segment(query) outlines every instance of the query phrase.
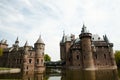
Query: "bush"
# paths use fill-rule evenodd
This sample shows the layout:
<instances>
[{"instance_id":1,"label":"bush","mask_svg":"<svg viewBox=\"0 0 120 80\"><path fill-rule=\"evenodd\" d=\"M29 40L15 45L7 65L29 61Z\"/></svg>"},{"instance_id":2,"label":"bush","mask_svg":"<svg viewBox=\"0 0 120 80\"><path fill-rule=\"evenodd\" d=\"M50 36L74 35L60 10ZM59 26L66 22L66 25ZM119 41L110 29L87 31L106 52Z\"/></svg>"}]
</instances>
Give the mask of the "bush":
<instances>
[{"instance_id":1,"label":"bush","mask_svg":"<svg viewBox=\"0 0 120 80\"><path fill-rule=\"evenodd\" d=\"M47 54L44 55L44 60L47 61L51 61L51 57Z\"/></svg>"},{"instance_id":2,"label":"bush","mask_svg":"<svg viewBox=\"0 0 120 80\"><path fill-rule=\"evenodd\" d=\"M0 48L0 55L1 57L3 53L3 49L1 48Z\"/></svg>"},{"instance_id":3,"label":"bush","mask_svg":"<svg viewBox=\"0 0 120 80\"><path fill-rule=\"evenodd\" d=\"M115 58L117 66L120 67L120 51L115 51Z\"/></svg>"}]
</instances>

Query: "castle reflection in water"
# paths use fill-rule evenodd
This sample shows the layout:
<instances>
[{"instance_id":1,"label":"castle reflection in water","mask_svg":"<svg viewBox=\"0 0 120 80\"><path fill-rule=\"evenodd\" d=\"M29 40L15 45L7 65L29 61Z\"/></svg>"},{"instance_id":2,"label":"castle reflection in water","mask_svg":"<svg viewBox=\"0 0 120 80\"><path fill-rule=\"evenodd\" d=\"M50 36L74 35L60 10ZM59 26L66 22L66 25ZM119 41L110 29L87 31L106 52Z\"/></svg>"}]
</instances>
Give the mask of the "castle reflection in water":
<instances>
[{"instance_id":1,"label":"castle reflection in water","mask_svg":"<svg viewBox=\"0 0 120 80\"><path fill-rule=\"evenodd\" d=\"M53 69L47 69L45 73L43 74L39 74L28 72L13 74L0 74L0 80L6 79L9 80L119 80L119 78L117 70L105 70L93 71L89 71L73 70L69 70Z\"/></svg>"}]
</instances>

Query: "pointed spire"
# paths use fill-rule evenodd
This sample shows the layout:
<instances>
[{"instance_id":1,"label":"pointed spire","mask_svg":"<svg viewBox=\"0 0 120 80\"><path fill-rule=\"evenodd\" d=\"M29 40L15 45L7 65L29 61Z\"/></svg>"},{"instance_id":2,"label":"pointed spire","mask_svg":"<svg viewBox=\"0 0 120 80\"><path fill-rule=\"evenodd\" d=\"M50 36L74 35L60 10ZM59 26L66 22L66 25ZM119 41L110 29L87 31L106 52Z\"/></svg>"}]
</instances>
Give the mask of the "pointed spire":
<instances>
[{"instance_id":1,"label":"pointed spire","mask_svg":"<svg viewBox=\"0 0 120 80\"><path fill-rule=\"evenodd\" d=\"M7 40L6 41L5 39L4 44L7 44Z\"/></svg>"},{"instance_id":2,"label":"pointed spire","mask_svg":"<svg viewBox=\"0 0 120 80\"><path fill-rule=\"evenodd\" d=\"M106 33L103 37L106 42L109 43L109 40L107 36L106 37Z\"/></svg>"},{"instance_id":3,"label":"pointed spire","mask_svg":"<svg viewBox=\"0 0 120 80\"><path fill-rule=\"evenodd\" d=\"M4 39L3 40L2 38L1 43L4 43Z\"/></svg>"},{"instance_id":4,"label":"pointed spire","mask_svg":"<svg viewBox=\"0 0 120 80\"><path fill-rule=\"evenodd\" d=\"M86 26L83 24L83 26L81 32L82 33L88 33Z\"/></svg>"},{"instance_id":5,"label":"pointed spire","mask_svg":"<svg viewBox=\"0 0 120 80\"><path fill-rule=\"evenodd\" d=\"M66 42L65 41L65 31L63 31L63 36L61 42L62 43Z\"/></svg>"},{"instance_id":6,"label":"pointed spire","mask_svg":"<svg viewBox=\"0 0 120 80\"><path fill-rule=\"evenodd\" d=\"M36 42L36 43L40 43L44 44L43 39L42 41L41 35L40 35L37 41Z\"/></svg>"},{"instance_id":7,"label":"pointed spire","mask_svg":"<svg viewBox=\"0 0 120 80\"><path fill-rule=\"evenodd\" d=\"M18 36L15 42L15 43L19 43L18 38Z\"/></svg>"},{"instance_id":8,"label":"pointed spire","mask_svg":"<svg viewBox=\"0 0 120 80\"><path fill-rule=\"evenodd\" d=\"M24 46L28 46L28 42L27 40Z\"/></svg>"},{"instance_id":9,"label":"pointed spire","mask_svg":"<svg viewBox=\"0 0 120 80\"><path fill-rule=\"evenodd\" d=\"M65 36L65 31L63 29L63 36Z\"/></svg>"}]
</instances>

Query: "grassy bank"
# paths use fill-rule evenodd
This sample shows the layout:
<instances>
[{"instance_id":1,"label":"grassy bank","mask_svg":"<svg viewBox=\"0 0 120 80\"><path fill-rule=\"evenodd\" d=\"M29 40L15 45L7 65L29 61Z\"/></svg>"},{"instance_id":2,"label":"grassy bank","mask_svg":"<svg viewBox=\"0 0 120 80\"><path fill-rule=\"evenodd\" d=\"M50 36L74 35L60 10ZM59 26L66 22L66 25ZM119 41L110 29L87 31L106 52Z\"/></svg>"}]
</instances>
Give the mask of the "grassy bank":
<instances>
[{"instance_id":1,"label":"grassy bank","mask_svg":"<svg viewBox=\"0 0 120 80\"><path fill-rule=\"evenodd\" d=\"M12 68L6 68L0 67L0 70L10 70Z\"/></svg>"}]
</instances>

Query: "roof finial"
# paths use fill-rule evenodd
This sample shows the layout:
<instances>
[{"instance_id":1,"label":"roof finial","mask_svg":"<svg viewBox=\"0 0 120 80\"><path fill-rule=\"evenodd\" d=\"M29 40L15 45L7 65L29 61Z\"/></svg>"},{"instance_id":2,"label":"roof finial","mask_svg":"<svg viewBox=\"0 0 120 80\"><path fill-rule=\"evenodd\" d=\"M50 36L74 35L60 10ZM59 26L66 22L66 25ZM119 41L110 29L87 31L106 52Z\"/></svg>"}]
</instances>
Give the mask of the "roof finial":
<instances>
[{"instance_id":1,"label":"roof finial","mask_svg":"<svg viewBox=\"0 0 120 80\"><path fill-rule=\"evenodd\" d=\"M65 36L65 31L63 29L63 36Z\"/></svg>"},{"instance_id":2,"label":"roof finial","mask_svg":"<svg viewBox=\"0 0 120 80\"><path fill-rule=\"evenodd\" d=\"M86 27L83 23L83 26L81 32L82 33L87 33L88 32Z\"/></svg>"}]
</instances>

